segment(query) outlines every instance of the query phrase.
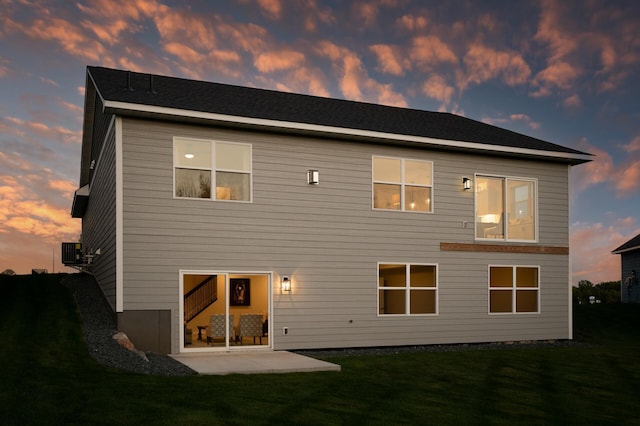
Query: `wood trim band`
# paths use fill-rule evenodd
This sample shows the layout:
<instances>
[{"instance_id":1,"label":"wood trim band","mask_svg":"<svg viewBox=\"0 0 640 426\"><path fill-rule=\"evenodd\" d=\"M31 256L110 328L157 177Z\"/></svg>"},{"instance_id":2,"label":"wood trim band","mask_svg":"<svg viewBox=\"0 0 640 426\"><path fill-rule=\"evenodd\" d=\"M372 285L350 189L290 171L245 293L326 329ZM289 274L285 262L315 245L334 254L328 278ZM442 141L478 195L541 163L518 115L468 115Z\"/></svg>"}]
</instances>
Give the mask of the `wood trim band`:
<instances>
[{"instance_id":1,"label":"wood trim band","mask_svg":"<svg viewBox=\"0 0 640 426\"><path fill-rule=\"evenodd\" d=\"M531 246L525 245L499 244L454 243L440 242L440 251L454 251L477 252L519 253L536 254L569 255L569 247L547 246Z\"/></svg>"}]
</instances>

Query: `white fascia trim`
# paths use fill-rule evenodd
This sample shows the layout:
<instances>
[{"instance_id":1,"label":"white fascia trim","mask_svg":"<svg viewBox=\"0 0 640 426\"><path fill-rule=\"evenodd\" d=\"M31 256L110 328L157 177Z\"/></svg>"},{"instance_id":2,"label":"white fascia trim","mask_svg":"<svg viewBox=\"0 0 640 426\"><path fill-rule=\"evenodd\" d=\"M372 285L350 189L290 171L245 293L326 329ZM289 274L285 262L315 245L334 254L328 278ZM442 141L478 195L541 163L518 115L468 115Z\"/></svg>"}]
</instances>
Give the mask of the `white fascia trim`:
<instances>
[{"instance_id":1,"label":"white fascia trim","mask_svg":"<svg viewBox=\"0 0 640 426\"><path fill-rule=\"evenodd\" d=\"M624 249L612 251L612 254L622 254L627 252L636 250L640 249L640 246L635 246Z\"/></svg>"},{"instance_id":2,"label":"white fascia trim","mask_svg":"<svg viewBox=\"0 0 640 426\"><path fill-rule=\"evenodd\" d=\"M124 299L123 292L124 285L123 280L123 155L122 150L123 144L122 121L122 117L116 117L115 138L115 173L116 183L115 194L116 198L115 202L116 204L115 208L116 232L115 238L116 252L115 265L116 263L116 295L115 293L116 312L123 312Z\"/></svg>"},{"instance_id":3,"label":"white fascia trim","mask_svg":"<svg viewBox=\"0 0 640 426\"><path fill-rule=\"evenodd\" d=\"M104 110L111 109L122 111L132 111L189 118L240 124L320 133L384 139L418 143L462 149L491 151L495 152L530 155L584 161L591 161L592 157L588 155L554 152L477 143L432 138L364 130L274 120L235 116L213 113L154 106L115 101L105 101Z\"/></svg>"}]
</instances>

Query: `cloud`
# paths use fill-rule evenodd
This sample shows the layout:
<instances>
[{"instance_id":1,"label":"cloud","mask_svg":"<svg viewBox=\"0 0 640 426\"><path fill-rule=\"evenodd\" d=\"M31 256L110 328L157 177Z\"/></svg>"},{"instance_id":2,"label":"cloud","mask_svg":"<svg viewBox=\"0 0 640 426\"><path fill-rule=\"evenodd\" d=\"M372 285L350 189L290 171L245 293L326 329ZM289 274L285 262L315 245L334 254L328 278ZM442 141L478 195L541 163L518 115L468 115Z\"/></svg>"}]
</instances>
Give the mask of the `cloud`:
<instances>
[{"instance_id":1,"label":"cloud","mask_svg":"<svg viewBox=\"0 0 640 426\"><path fill-rule=\"evenodd\" d=\"M8 123L7 127L3 126L1 127L5 129L11 128L10 132L21 137L25 136L26 132L30 132L38 136L49 139L53 139L66 144L81 144L81 132L72 130L61 126L49 126L48 124L40 122L28 121L15 117L7 116L2 118L0 122Z\"/></svg>"},{"instance_id":2,"label":"cloud","mask_svg":"<svg viewBox=\"0 0 640 426\"><path fill-rule=\"evenodd\" d=\"M27 175L12 176L0 175L0 226L0 233L5 234L15 232L42 237L52 242L78 234L80 229L80 222L71 220L70 213L70 207L61 207L42 199L42 196L33 190L33 184L43 183L41 176ZM48 188L42 190L65 191L74 186L70 183L65 184L60 181L54 181L53 185L46 184ZM62 198L68 199L66 192Z\"/></svg>"},{"instance_id":3,"label":"cloud","mask_svg":"<svg viewBox=\"0 0 640 426\"><path fill-rule=\"evenodd\" d=\"M72 56L94 63L104 63L107 57L107 53L103 44L88 35L73 23L57 17L48 17L48 19L41 18L37 18L32 22L25 24L17 22L12 22L12 28L17 30L31 38L46 41L55 41L64 51Z\"/></svg>"},{"instance_id":4,"label":"cloud","mask_svg":"<svg viewBox=\"0 0 640 426\"><path fill-rule=\"evenodd\" d=\"M377 44L370 46L370 50L376 54L378 61L378 68L381 72L397 76L400 76L404 74L404 68L410 66L410 64L405 62L401 57L401 55L397 48L390 45Z\"/></svg>"},{"instance_id":5,"label":"cloud","mask_svg":"<svg viewBox=\"0 0 640 426\"><path fill-rule=\"evenodd\" d=\"M369 77L363 64L358 56L351 50L337 45L328 41L322 41L317 45L316 50L319 55L328 58L332 63L334 69L339 76L340 83L339 84L341 92L345 98L352 100L361 101L367 100L373 102L396 106L406 107L407 103L403 95L394 91L390 84L382 84L377 82Z\"/></svg>"},{"instance_id":6,"label":"cloud","mask_svg":"<svg viewBox=\"0 0 640 426\"><path fill-rule=\"evenodd\" d=\"M280 19L282 14L282 4L280 0L256 0L259 6L265 15L273 19Z\"/></svg>"},{"instance_id":7,"label":"cloud","mask_svg":"<svg viewBox=\"0 0 640 426\"><path fill-rule=\"evenodd\" d=\"M580 192L593 185L604 183L611 180L615 172L613 160L609 153L590 144L586 139L582 139L578 145L577 149L594 155L593 161L583 164L574 171L576 178L572 180L576 190Z\"/></svg>"},{"instance_id":8,"label":"cloud","mask_svg":"<svg viewBox=\"0 0 640 426\"><path fill-rule=\"evenodd\" d=\"M415 32L420 31L426 29L429 22L428 18L421 16L417 16L406 14L396 20L396 25L401 28L411 32Z\"/></svg>"},{"instance_id":9,"label":"cloud","mask_svg":"<svg viewBox=\"0 0 640 426\"><path fill-rule=\"evenodd\" d=\"M376 21L378 14L378 5L373 2L360 2L353 5L353 9L354 19L356 19L359 25L366 27L372 26Z\"/></svg>"},{"instance_id":10,"label":"cloud","mask_svg":"<svg viewBox=\"0 0 640 426\"><path fill-rule=\"evenodd\" d=\"M534 130L540 129L541 124L533 120L529 115L521 113L514 113L506 117L499 117L495 118L487 117L483 117L481 121L488 124L495 125L503 125L506 123L520 122L524 122L527 126Z\"/></svg>"},{"instance_id":11,"label":"cloud","mask_svg":"<svg viewBox=\"0 0 640 426\"><path fill-rule=\"evenodd\" d=\"M305 62L305 56L301 53L297 51L289 49L282 49L258 54L255 59L254 62L255 67L261 72L266 73L291 69L299 67Z\"/></svg>"},{"instance_id":12,"label":"cloud","mask_svg":"<svg viewBox=\"0 0 640 426\"><path fill-rule=\"evenodd\" d=\"M451 99L455 92L455 89L451 86L447 84L446 80L442 77L438 75L433 75L422 85L422 90L425 95L429 97L437 100L445 104L449 104L451 101Z\"/></svg>"},{"instance_id":13,"label":"cloud","mask_svg":"<svg viewBox=\"0 0 640 426\"><path fill-rule=\"evenodd\" d=\"M573 285L577 285L580 280L588 280L594 283L620 280L620 255L614 255L610 252L640 232L640 228L635 218L627 217L625 218L611 218L610 224L581 222L572 225L570 235L570 254L572 262L572 269Z\"/></svg>"},{"instance_id":14,"label":"cloud","mask_svg":"<svg viewBox=\"0 0 640 426\"><path fill-rule=\"evenodd\" d=\"M513 121L522 121L526 123L529 127L535 130L539 129L540 127L540 123L533 121L533 119L527 115L525 114L512 114L508 117Z\"/></svg>"},{"instance_id":15,"label":"cloud","mask_svg":"<svg viewBox=\"0 0 640 426\"><path fill-rule=\"evenodd\" d=\"M622 149L627 152L630 153L636 152L640 152L640 136L637 136L628 144L622 146Z\"/></svg>"},{"instance_id":16,"label":"cloud","mask_svg":"<svg viewBox=\"0 0 640 426\"><path fill-rule=\"evenodd\" d=\"M470 45L463 59L466 68L466 72L463 78L459 83L461 89L466 88L469 83L479 84L492 79L499 79L509 86L513 86L526 84L531 74L531 69L523 58L519 53L508 51L499 51L478 43Z\"/></svg>"},{"instance_id":17,"label":"cloud","mask_svg":"<svg viewBox=\"0 0 640 426\"><path fill-rule=\"evenodd\" d=\"M450 47L435 35L424 36L416 37L412 39L409 56L412 61L416 63L417 67L424 70L429 70L435 65L444 63L457 64L458 59Z\"/></svg>"},{"instance_id":18,"label":"cloud","mask_svg":"<svg viewBox=\"0 0 640 426\"><path fill-rule=\"evenodd\" d=\"M638 147L640 138L636 137L628 144L620 147L630 154L619 164L614 164L613 158L608 152L591 145L584 138L578 145L578 149L595 155L594 160L579 167L574 171L575 175L575 189L580 192L591 186L599 184L605 184L615 190L617 197L622 198L628 197L636 193L640 190L640 150Z\"/></svg>"},{"instance_id":19,"label":"cloud","mask_svg":"<svg viewBox=\"0 0 640 426\"><path fill-rule=\"evenodd\" d=\"M304 17L303 21L305 29L309 32L316 32L319 24L320 23L327 25L331 25L335 24L337 20L334 14L330 8L322 8L318 6L316 0L307 0L304 2L296 2L296 4L301 4L304 9L302 13Z\"/></svg>"},{"instance_id":20,"label":"cloud","mask_svg":"<svg viewBox=\"0 0 640 426\"><path fill-rule=\"evenodd\" d=\"M637 27L638 5L633 2L616 2L608 4L594 2L580 3L579 7L569 2L554 0L544 0L541 4L541 14L536 33L532 39L543 47L541 51L546 53L546 66L536 74L533 84L536 89L531 93L535 97L543 97L559 93L562 97L566 91L577 92L583 86L595 92L615 90L626 80L637 73L640 60L637 41ZM565 102L565 106L575 106L575 104Z\"/></svg>"},{"instance_id":21,"label":"cloud","mask_svg":"<svg viewBox=\"0 0 640 426\"><path fill-rule=\"evenodd\" d=\"M580 107L582 103L579 95L575 94L573 94L563 100L563 104L565 107L574 108Z\"/></svg>"}]
</instances>

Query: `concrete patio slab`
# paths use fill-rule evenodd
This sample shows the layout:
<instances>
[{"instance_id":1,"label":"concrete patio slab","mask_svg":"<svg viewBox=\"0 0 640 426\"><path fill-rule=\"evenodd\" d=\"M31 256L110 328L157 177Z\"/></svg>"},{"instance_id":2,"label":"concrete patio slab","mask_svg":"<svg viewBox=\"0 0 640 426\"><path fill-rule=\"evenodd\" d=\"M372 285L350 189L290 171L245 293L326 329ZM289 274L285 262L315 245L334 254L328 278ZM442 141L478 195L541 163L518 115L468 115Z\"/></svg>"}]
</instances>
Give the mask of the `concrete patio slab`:
<instances>
[{"instance_id":1,"label":"concrete patio slab","mask_svg":"<svg viewBox=\"0 0 640 426\"><path fill-rule=\"evenodd\" d=\"M188 366L199 374L208 375L249 374L283 373L298 372L341 371L340 365L285 351L255 351L253 352L230 352L208 353L186 353L169 355L174 359Z\"/></svg>"}]
</instances>

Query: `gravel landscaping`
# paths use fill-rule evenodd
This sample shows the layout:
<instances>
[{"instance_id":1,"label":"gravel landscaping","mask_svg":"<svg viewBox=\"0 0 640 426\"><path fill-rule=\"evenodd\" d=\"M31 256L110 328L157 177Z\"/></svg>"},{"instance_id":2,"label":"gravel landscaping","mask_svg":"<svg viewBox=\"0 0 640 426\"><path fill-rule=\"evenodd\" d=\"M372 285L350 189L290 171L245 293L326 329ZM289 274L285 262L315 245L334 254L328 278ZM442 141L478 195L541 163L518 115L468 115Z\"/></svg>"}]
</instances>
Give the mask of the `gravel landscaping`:
<instances>
[{"instance_id":1,"label":"gravel landscaping","mask_svg":"<svg viewBox=\"0 0 640 426\"><path fill-rule=\"evenodd\" d=\"M146 352L148 362L137 354L122 347L111 337L118 332L116 325L114 314L104 298L94 278L86 274L71 274L63 279L63 284L70 289L74 297L83 325L83 330L88 350L91 356L102 365L131 372L144 374L174 376L183 376L196 374L192 369L166 355L149 352Z\"/></svg>"}]
</instances>

